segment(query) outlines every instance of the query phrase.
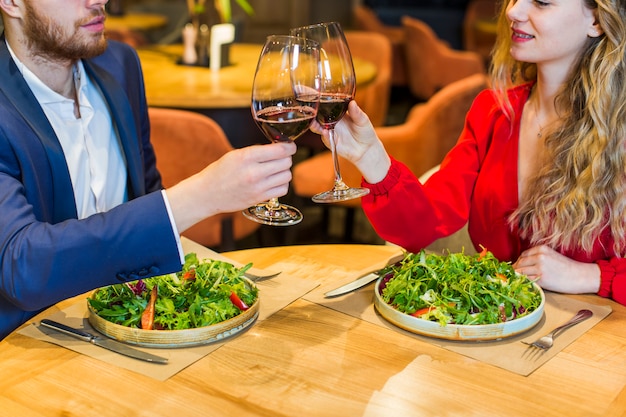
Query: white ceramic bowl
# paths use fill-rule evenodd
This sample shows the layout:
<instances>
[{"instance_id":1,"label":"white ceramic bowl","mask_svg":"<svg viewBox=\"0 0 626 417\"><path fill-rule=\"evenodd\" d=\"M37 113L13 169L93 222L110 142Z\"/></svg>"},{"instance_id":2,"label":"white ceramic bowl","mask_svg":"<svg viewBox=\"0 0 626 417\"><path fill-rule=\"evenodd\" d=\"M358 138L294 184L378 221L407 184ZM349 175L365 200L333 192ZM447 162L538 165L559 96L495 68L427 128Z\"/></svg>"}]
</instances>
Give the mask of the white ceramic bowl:
<instances>
[{"instance_id":1,"label":"white ceramic bowl","mask_svg":"<svg viewBox=\"0 0 626 417\"><path fill-rule=\"evenodd\" d=\"M380 289L383 277L377 280L375 287L375 298L374 303L375 307L382 316L391 323L405 330L418 334L442 339L464 341L482 341L504 339L524 332L535 326L543 316L545 303L545 295L539 286L533 284L541 295L541 303L537 309L524 317L501 323L482 325L464 325L448 324L444 326L436 322L423 319L406 314L394 308L383 300Z\"/></svg>"}]
</instances>

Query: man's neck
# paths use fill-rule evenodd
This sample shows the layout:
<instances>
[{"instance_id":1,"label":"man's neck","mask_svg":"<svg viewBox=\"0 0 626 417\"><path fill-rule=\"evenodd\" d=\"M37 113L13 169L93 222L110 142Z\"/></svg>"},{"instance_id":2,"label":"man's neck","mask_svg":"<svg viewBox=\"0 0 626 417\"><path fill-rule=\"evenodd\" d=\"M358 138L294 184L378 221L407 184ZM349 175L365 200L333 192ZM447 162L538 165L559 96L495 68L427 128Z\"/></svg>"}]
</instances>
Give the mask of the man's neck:
<instances>
[{"instance_id":1,"label":"man's neck","mask_svg":"<svg viewBox=\"0 0 626 417\"><path fill-rule=\"evenodd\" d=\"M75 72L76 62L59 62L47 61L38 57L32 57L33 59L22 61L40 80L54 91L67 98L75 100L77 95L75 80Z\"/></svg>"},{"instance_id":2,"label":"man's neck","mask_svg":"<svg viewBox=\"0 0 626 417\"><path fill-rule=\"evenodd\" d=\"M29 69L34 74L46 85L51 89L56 92L67 98L72 99L76 99L76 89L74 79L74 73L77 62L70 60L57 60L31 52L25 46L26 42L15 41L7 36L7 42L13 53L21 63Z\"/></svg>"}]
</instances>

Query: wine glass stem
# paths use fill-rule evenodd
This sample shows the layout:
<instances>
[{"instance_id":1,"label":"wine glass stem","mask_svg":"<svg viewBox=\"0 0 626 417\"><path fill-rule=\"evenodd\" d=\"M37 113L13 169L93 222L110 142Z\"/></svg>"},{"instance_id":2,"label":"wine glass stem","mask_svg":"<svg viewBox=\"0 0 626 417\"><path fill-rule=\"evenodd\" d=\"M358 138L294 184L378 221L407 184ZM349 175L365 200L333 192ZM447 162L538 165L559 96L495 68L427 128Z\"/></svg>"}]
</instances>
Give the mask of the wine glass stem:
<instances>
[{"instance_id":1,"label":"wine glass stem","mask_svg":"<svg viewBox=\"0 0 626 417\"><path fill-rule=\"evenodd\" d=\"M343 182L342 177L340 171L338 155L336 151L336 137L335 133L334 128L329 128L329 140L331 147L331 152L333 159L335 178L334 186L332 191L338 192L347 190L349 187Z\"/></svg>"},{"instance_id":2,"label":"wine glass stem","mask_svg":"<svg viewBox=\"0 0 626 417\"><path fill-rule=\"evenodd\" d=\"M267 207L269 211L271 211L276 210L280 208L280 204L278 200L278 198L271 198L266 204Z\"/></svg>"}]
</instances>

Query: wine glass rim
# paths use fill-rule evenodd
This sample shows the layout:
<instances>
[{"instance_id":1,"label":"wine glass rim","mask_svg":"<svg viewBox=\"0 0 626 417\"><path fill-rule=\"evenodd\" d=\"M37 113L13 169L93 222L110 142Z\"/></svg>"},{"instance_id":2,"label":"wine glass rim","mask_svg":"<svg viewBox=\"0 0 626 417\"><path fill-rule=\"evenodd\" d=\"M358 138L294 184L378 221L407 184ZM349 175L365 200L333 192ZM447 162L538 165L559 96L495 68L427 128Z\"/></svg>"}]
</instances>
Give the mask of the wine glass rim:
<instances>
[{"instance_id":1,"label":"wine glass rim","mask_svg":"<svg viewBox=\"0 0 626 417\"><path fill-rule=\"evenodd\" d=\"M294 43L301 43L310 44L313 46L318 46L319 48L320 43L313 39L291 35L281 34L274 34L266 36L266 43L273 39L279 40L280 39L288 39Z\"/></svg>"},{"instance_id":2,"label":"wine glass rim","mask_svg":"<svg viewBox=\"0 0 626 417\"><path fill-rule=\"evenodd\" d=\"M309 25L302 26L293 28L292 27L291 32L298 30L306 30L314 28L320 27L339 26L337 27L341 28L341 24L337 21L331 21L327 22L321 22Z\"/></svg>"}]
</instances>

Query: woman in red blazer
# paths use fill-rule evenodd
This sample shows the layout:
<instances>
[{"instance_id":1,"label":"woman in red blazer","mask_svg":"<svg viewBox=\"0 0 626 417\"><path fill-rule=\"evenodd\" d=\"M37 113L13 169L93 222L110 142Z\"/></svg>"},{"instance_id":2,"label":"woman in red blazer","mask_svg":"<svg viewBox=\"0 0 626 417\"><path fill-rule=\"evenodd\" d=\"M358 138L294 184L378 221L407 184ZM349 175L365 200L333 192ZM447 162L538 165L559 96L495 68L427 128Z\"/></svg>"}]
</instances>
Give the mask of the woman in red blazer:
<instances>
[{"instance_id":1,"label":"woman in red blazer","mask_svg":"<svg viewBox=\"0 0 626 417\"><path fill-rule=\"evenodd\" d=\"M380 236L415 253L440 237L450 235L468 222L468 230L476 248L485 247L503 261L512 261L517 271L536 279L545 289L568 293L597 293L626 305L626 162L626 75L625 40L626 5L624 1L602 0L576 0L560 2L528 0L513 0L504 3L499 20L499 34L493 57L492 90L481 92L467 115L465 127L457 144L444 159L438 172L422 185L405 166L389 157L367 118L354 102L350 104L349 113L337 127L339 153L358 167L364 176L363 185L372 191L362 199L364 210ZM317 125L316 131L325 134Z\"/></svg>"}]
</instances>

